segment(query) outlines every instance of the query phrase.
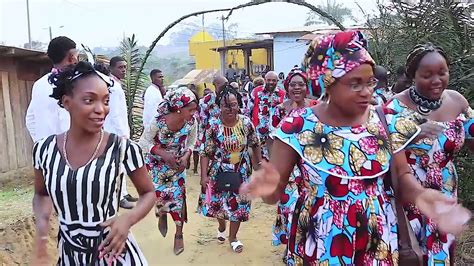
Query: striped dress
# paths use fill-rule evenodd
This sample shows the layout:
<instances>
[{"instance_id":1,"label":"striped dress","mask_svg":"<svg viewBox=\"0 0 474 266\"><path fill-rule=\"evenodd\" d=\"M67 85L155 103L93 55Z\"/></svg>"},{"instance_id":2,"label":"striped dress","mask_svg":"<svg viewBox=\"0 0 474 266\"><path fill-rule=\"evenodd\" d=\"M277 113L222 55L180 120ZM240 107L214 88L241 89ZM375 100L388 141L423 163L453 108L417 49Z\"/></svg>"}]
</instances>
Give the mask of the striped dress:
<instances>
[{"instance_id":1,"label":"striped dress","mask_svg":"<svg viewBox=\"0 0 474 266\"><path fill-rule=\"evenodd\" d=\"M104 259L94 263L93 258L101 239L107 237L108 231L103 232L102 238L99 224L116 216L118 208L118 195L120 195L120 182L124 175L120 173L120 151L121 139L114 134L110 134L105 151L90 163L75 170L70 169L58 148L57 137L54 135L39 141L34 145L33 154L33 162L35 169L41 170L47 191L58 215L59 223L58 244L59 254L58 265L108 265ZM115 265L148 265L133 236L129 233L124 254L117 259ZM126 145L123 163L125 171L129 174L144 165L141 148L136 144L129 140L122 142Z\"/></svg>"}]
</instances>

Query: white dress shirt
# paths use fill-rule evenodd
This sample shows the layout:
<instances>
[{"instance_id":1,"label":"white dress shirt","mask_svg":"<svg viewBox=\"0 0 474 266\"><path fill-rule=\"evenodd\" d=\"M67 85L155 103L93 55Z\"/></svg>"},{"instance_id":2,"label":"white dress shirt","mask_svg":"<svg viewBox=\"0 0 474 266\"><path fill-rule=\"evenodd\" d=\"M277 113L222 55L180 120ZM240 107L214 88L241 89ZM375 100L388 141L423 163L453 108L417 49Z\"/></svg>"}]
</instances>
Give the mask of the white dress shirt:
<instances>
[{"instance_id":1,"label":"white dress shirt","mask_svg":"<svg viewBox=\"0 0 474 266\"><path fill-rule=\"evenodd\" d=\"M163 101L163 95L162 95L159 87L152 83L146 90L144 96L143 122L144 128L146 128L153 120L156 117L158 105Z\"/></svg>"},{"instance_id":2,"label":"white dress shirt","mask_svg":"<svg viewBox=\"0 0 474 266\"><path fill-rule=\"evenodd\" d=\"M122 87L119 79L112 75L111 76L114 81L114 85L110 88L109 109L110 107L109 113L105 119L104 128L105 131L115 134L121 137L130 138L130 130L128 122L127 105L124 91Z\"/></svg>"},{"instance_id":3,"label":"white dress shirt","mask_svg":"<svg viewBox=\"0 0 474 266\"><path fill-rule=\"evenodd\" d=\"M31 100L26 113L25 122L27 128L33 141L36 142L49 136L62 133L68 130L70 126L70 118L69 113L58 105L58 101L50 96L53 92L54 85L50 84L48 80L51 73L48 73L42 77L33 84Z\"/></svg>"}]
</instances>

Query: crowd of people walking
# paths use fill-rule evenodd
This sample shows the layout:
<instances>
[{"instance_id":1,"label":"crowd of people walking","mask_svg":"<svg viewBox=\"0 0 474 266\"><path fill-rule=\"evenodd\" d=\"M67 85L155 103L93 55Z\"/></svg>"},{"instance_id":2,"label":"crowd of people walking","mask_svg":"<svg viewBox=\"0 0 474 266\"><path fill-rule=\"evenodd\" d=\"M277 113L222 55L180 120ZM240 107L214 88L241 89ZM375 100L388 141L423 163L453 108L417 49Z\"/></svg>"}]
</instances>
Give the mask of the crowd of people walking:
<instances>
[{"instance_id":1,"label":"crowd of people walking","mask_svg":"<svg viewBox=\"0 0 474 266\"><path fill-rule=\"evenodd\" d=\"M176 226L173 251L177 256L185 250L187 211L196 207L199 214L216 221L216 241L229 244L230 251L244 253L244 243L237 237L242 223L250 220L252 200L262 198L265 203L275 204L275 219L269 244L286 246L281 256L284 263L290 265L403 265L408 258L399 242L406 230L401 230L400 218L405 214L421 252L416 258L421 265L449 265L454 263L455 236L463 230L471 215L457 200L458 178L453 159L464 145L474 151L474 112L461 94L447 88L449 81L449 59L443 49L430 43L416 45L408 56L403 70L397 71L397 78L391 87L386 69L376 64L367 49L367 41L360 31L348 31L317 37L308 47L301 66L296 65L286 76L269 71L262 77L244 83L230 82L221 74L213 78L214 90L205 90L201 96L193 86L165 89L163 72L155 68L150 74L151 84L144 93L143 133L137 144L130 139L122 80L125 75L126 61L118 56L110 60L109 74L86 62L78 62L76 44L67 37L57 37L49 43L48 54L54 64L53 70L35 83L26 118L27 127L34 142L35 194L33 203L37 232L33 263L51 262L46 251L50 216L54 207L59 219L58 265L108 264L125 265L148 265L129 229L154 207L159 231L164 238L168 233L168 213ZM198 199L186 198L186 187L192 156L194 162L192 172L200 177L201 192ZM138 198L131 196L125 188L129 177L138 192ZM132 209L118 215L119 207Z\"/></svg>"}]
</instances>

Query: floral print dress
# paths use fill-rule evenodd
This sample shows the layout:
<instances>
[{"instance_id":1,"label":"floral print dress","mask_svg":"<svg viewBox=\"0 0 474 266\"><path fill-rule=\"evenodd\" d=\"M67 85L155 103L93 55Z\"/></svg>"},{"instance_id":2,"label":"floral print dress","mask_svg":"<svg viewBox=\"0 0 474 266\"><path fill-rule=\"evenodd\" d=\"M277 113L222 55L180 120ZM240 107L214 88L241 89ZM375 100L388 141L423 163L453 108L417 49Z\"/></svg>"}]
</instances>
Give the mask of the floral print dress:
<instances>
[{"instance_id":1,"label":"floral print dress","mask_svg":"<svg viewBox=\"0 0 474 266\"><path fill-rule=\"evenodd\" d=\"M265 145L270 136L270 115L276 107L284 101L285 97L285 91L279 88L275 88L272 92L266 90L264 86L259 86L252 91L251 98L253 102L252 121L256 129L259 138L261 142L260 144L262 153L262 158L269 160L269 154L268 147Z\"/></svg>"},{"instance_id":2,"label":"floral print dress","mask_svg":"<svg viewBox=\"0 0 474 266\"><path fill-rule=\"evenodd\" d=\"M294 169L289 179L283 195L281 197L277 209L277 217L272 229L272 245L277 246L281 244L287 244L288 236L288 231L291 226L291 218L293 214L294 208L299 197L304 191L304 187L308 185L304 181L309 179L303 175L308 173L299 169L302 167L302 161L300 160ZM271 115L272 127L274 132L280 123L287 115L287 109L280 103ZM304 108L292 110L289 115L296 115L299 113L304 112ZM309 100L308 106L313 106L319 102L315 100Z\"/></svg>"},{"instance_id":3,"label":"floral print dress","mask_svg":"<svg viewBox=\"0 0 474 266\"><path fill-rule=\"evenodd\" d=\"M219 117L220 111L218 104L216 103L217 97L216 93L213 92L206 95L200 99L199 104L199 117L198 136L194 150L200 150L201 143L205 142L207 137L205 134L206 128L208 124L210 119L214 117Z\"/></svg>"},{"instance_id":4,"label":"floral print dress","mask_svg":"<svg viewBox=\"0 0 474 266\"><path fill-rule=\"evenodd\" d=\"M241 114L250 118L251 116L252 104L250 99L250 95L247 91L243 90L239 92L242 98L242 108L240 108L240 110Z\"/></svg>"},{"instance_id":5,"label":"floral print dress","mask_svg":"<svg viewBox=\"0 0 474 266\"><path fill-rule=\"evenodd\" d=\"M447 122L438 122L430 121L445 127L443 133L433 140L425 138L409 145L406 152L408 162L414 175L421 184L425 187L435 189L450 197L457 197L457 189L458 179L454 163L454 155L460 150L464 143L465 139L470 139L474 138L474 113L472 109L468 108L455 119ZM422 249L426 255L425 259L426 265L449 265L453 263L454 259L454 236L450 234L443 234L438 231L436 224L421 214L419 210L412 204L407 204L405 208L408 217ZM426 119L421 115L409 108L403 103L396 98L386 105L386 109L392 112L401 113L419 124Z\"/></svg>"},{"instance_id":6,"label":"floral print dress","mask_svg":"<svg viewBox=\"0 0 474 266\"><path fill-rule=\"evenodd\" d=\"M242 196L237 192L227 191L221 192L216 189L216 176L220 171L240 172L244 183L248 183L251 172L251 165L249 149L259 145L259 141L254 127L249 118L242 115L238 115L239 122L232 128L224 126L219 118L212 118L205 133L208 137L205 142L201 144L201 155L209 158L209 167L208 174L210 181L211 193L211 197L210 201L206 201L206 191L202 191L198 203L198 212L204 216L227 220L235 222L243 222L248 220L250 211L251 203L246 197Z\"/></svg>"},{"instance_id":7,"label":"floral print dress","mask_svg":"<svg viewBox=\"0 0 474 266\"><path fill-rule=\"evenodd\" d=\"M389 101L394 95L392 92L384 88L376 88L378 89L374 90L373 96L377 103L377 105L382 105Z\"/></svg>"},{"instance_id":8,"label":"floral print dress","mask_svg":"<svg viewBox=\"0 0 474 266\"><path fill-rule=\"evenodd\" d=\"M178 158L183 156L185 152L193 148L196 138L196 124L194 120L185 123L183 127L178 131L173 131L169 129L166 123L165 116L157 117L157 121L146 129L140 143L144 151L146 151L145 162L153 182L157 199L156 206L156 216L169 212L177 226L182 226L183 222L187 222L186 211L186 194L185 181L186 175L185 170L180 172L169 167L160 156L151 154L150 151L156 145L170 152L175 152Z\"/></svg>"},{"instance_id":9,"label":"floral print dress","mask_svg":"<svg viewBox=\"0 0 474 266\"><path fill-rule=\"evenodd\" d=\"M289 231L288 248L288 265L398 265L397 221L384 184L384 179L389 169L390 154L389 137L395 153L400 152L419 132L419 128L411 121L395 113L386 114L390 132L386 132L375 111L375 107L371 106L368 121L363 125L352 127L332 127L321 122L310 107L284 118L275 136L295 150L303 161L303 167L299 168L308 176L306 192L297 199Z\"/></svg>"}]
</instances>

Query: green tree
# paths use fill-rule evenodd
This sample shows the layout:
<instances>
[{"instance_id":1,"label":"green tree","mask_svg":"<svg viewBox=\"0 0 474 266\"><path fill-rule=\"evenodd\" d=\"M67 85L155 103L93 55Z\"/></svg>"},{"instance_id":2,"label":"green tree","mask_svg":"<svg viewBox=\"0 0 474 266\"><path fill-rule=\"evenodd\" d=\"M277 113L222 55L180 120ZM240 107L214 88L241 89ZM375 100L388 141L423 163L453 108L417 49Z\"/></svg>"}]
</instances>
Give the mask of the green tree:
<instances>
[{"instance_id":1,"label":"green tree","mask_svg":"<svg viewBox=\"0 0 474 266\"><path fill-rule=\"evenodd\" d=\"M318 8L324 11L338 21L342 23L347 19L352 17L352 10L346 7L341 3L337 3L336 0L326 0L326 3L322 5L317 5ZM306 26L317 24L325 23L329 25L334 25L333 21L330 20L320 14L310 10L307 14L307 17L305 25Z\"/></svg>"},{"instance_id":2,"label":"green tree","mask_svg":"<svg viewBox=\"0 0 474 266\"><path fill-rule=\"evenodd\" d=\"M473 42L474 32L473 5L460 3L450 0L441 0L437 3L423 2L415 4L410 4L394 1L386 5L378 4L379 14L375 16L366 14L366 23L369 29L369 49L377 63L386 67L393 72L399 66L405 64L407 54L418 43L431 42L445 49L450 61L450 80L448 88L461 92L468 100L470 104L474 106L474 74L472 66L474 65L474 53ZM471 178L474 174L474 157L468 150L463 150L457 154L456 162L459 178L458 188L460 197L466 205L474 209L474 182Z\"/></svg>"},{"instance_id":3,"label":"green tree","mask_svg":"<svg viewBox=\"0 0 474 266\"><path fill-rule=\"evenodd\" d=\"M433 3L422 1L416 4L409 4L396 1L383 5L378 3L378 14L374 16L366 14L369 31L369 49L377 63L386 67L393 72L398 66L405 64L407 54L415 44L429 42L433 43L444 48L450 59L450 76L449 89L458 90L467 98L471 106L474 106L474 75L473 71L474 59L473 39L474 33L473 5L451 0L440 0ZM456 154L455 162L457 168L458 180L456 184L458 195L463 204L472 210L474 206L474 156L469 149L465 148ZM460 265L473 265L474 261L473 253L474 247L472 240L473 234L472 229L466 232L457 241L456 263Z\"/></svg>"}]
</instances>

